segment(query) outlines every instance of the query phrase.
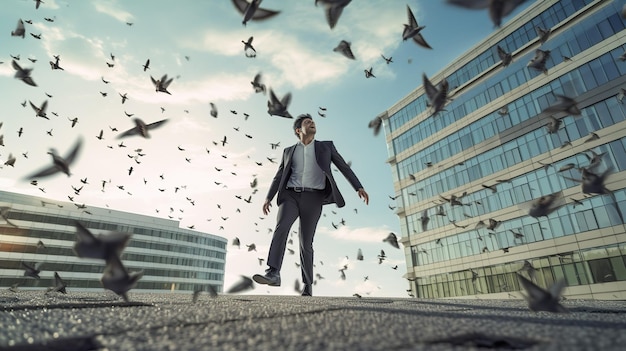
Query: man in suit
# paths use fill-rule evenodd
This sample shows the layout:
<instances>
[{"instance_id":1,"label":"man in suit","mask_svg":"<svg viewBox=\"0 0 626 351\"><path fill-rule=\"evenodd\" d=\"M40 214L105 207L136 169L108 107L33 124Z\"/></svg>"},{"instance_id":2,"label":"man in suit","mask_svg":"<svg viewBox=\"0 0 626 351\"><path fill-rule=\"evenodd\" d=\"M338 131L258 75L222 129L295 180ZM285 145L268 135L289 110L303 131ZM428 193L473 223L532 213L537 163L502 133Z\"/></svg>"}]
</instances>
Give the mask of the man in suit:
<instances>
[{"instance_id":1,"label":"man in suit","mask_svg":"<svg viewBox=\"0 0 626 351\"><path fill-rule=\"evenodd\" d=\"M323 205L333 203L342 208L346 204L335 182L330 166L332 162L346 178L360 197L368 205L369 197L355 174L337 151L332 141L315 141L316 127L315 123L309 114L299 116L294 122L293 129L300 142L285 148L280 166L272 182L263 206L263 212L266 216L270 211L271 201L277 193L278 208L277 221L268 256L267 263L269 267L264 275L257 274L252 277L257 283L272 286L281 286L280 272L290 229L296 219L300 218L299 238L302 279L304 283L303 296L311 296L313 279L313 240L317 224L321 214Z\"/></svg>"}]
</instances>

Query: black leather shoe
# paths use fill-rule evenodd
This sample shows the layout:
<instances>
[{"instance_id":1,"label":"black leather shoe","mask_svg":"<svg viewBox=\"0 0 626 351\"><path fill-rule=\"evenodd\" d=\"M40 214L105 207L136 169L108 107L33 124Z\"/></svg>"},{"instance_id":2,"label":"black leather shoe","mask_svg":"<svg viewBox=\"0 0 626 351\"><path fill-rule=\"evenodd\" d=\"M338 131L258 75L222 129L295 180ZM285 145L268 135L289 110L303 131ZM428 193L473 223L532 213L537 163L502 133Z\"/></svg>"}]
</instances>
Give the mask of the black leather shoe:
<instances>
[{"instance_id":1,"label":"black leather shoe","mask_svg":"<svg viewBox=\"0 0 626 351\"><path fill-rule=\"evenodd\" d=\"M301 296L312 296L312 286L310 285L304 285L304 288L302 292Z\"/></svg>"},{"instance_id":2,"label":"black leather shoe","mask_svg":"<svg viewBox=\"0 0 626 351\"><path fill-rule=\"evenodd\" d=\"M253 276L253 280L258 283L267 285L272 286L277 286L277 287L281 285L281 280L279 271L273 268L271 268L267 270L265 275L263 275L257 274Z\"/></svg>"}]
</instances>

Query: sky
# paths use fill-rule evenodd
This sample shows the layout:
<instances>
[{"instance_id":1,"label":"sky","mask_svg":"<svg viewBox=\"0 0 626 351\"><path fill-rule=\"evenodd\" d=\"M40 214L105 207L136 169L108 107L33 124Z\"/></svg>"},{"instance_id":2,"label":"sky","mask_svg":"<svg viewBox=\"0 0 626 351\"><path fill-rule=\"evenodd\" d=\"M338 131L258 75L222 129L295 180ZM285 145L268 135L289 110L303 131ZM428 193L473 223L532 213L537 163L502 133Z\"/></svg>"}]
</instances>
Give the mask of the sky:
<instances>
[{"instance_id":1,"label":"sky","mask_svg":"<svg viewBox=\"0 0 626 351\"><path fill-rule=\"evenodd\" d=\"M261 273L267 266L258 259L266 259L277 210L274 198L271 214L263 216L262 205L275 172L284 148L298 141L292 130L293 120L267 114L268 95L255 92L250 82L260 72L264 84L281 98L289 92L292 96L288 111L293 115L311 113L317 125L316 140L331 140L359 178L371 200L366 206L339 172L334 174L347 206L325 205L315 236L315 272L323 277L312 289L316 296L363 296L408 297L404 248L397 249L382 240L391 232L400 237L400 225L390 197L395 195L384 132L375 137L367 123L421 85L423 74L434 75L496 30L486 11L465 10L435 0L383 0L351 1L332 30L327 23L323 6L315 6L313 1L264 0L260 7L281 12L267 20L242 23L243 18L230 1L106 0L93 1L45 0L37 10L33 0L5 0L0 15L0 89L1 106L0 189L63 201L102 207L180 221L178 226L225 237L228 241L224 285L225 291L243 276ZM284 258L281 288L258 286L248 294L295 294L294 283L300 277L297 233ZM63 156L81 139L81 150L70 168L71 176L60 174L39 178L35 187L28 177L51 164L50 147ZM407 5L412 10L432 51L402 39L403 24L407 24ZM133 136L117 140L118 135L134 126L133 117L148 123L168 119L161 127L150 131L150 138ZM36 88L13 77L12 56L18 57L20 66L31 69ZM171 94L156 92L150 78L159 79L164 75L174 78L168 89ZM332 51L342 39L351 43L354 61ZM19 19L28 20L25 38L11 36ZM47 119L37 117L29 102L38 106L48 100ZM256 57L245 52L243 42L252 36ZM58 54L60 70L52 70L49 62ZM530 4L530 0L504 19L504 23ZM3 165L11 153L17 158L14 166ZM341 280L339 269L347 265L346 280ZM377 257L383 249L388 257L380 264ZM229 244L236 237L241 240L241 249ZM218 108L217 118L211 116L211 102ZM364 70L371 68L375 77L365 78ZM356 261L357 250L362 249L364 261ZM84 186L77 196L71 188ZM253 190L250 183L256 178L259 185ZM256 251L247 251L250 244L256 244ZM388 65L381 56L393 58ZM141 67L150 59L149 70ZM273 150L270 143L281 143ZM129 98L122 104L123 93Z\"/></svg>"}]
</instances>

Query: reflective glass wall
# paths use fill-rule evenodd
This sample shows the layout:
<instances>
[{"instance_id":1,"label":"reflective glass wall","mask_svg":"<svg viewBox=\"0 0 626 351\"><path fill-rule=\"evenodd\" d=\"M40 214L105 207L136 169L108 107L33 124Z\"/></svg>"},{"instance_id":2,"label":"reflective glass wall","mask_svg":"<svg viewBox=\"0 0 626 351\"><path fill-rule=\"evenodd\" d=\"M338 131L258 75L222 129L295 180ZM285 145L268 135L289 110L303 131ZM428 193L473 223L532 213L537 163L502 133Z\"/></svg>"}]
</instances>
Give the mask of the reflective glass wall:
<instances>
[{"instance_id":1,"label":"reflective glass wall","mask_svg":"<svg viewBox=\"0 0 626 351\"><path fill-rule=\"evenodd\" d=\"M624 260L626 201L626 109L620 89L626 86L626 62L620 58L626 51L626 22L621 16L622 3L615 1L535 1L524 13L526 20L512 19L473 50L461 56L466 62L454 71L446 69L431 78L435 84L446 76L454 96L441 113L431 117L422 86L416 89L414 100L388 109L385 127L404 247L413 296L431 298L503 293L521 290L515 274L525 274L523 264L532 264L536 271L532 279L546 288L560 278L570 286L592 286L596 284L616 284L604 290L616 290L615 298L626 298L626 278ZM556 193L561 200L558 210L538 219L528 215L534 201ZM581 114L551 113L543 111L558 102L558 96L574 97ZM550 51L546 74L526 67L538 48ZM513 62L507 67L499 67L498 44L513 54ZM553 29L547 43L539 44L535 30L537 26ZM591 177L603 178L602 186L592 191L582 186Z\"/></svg>"}]
</instances>

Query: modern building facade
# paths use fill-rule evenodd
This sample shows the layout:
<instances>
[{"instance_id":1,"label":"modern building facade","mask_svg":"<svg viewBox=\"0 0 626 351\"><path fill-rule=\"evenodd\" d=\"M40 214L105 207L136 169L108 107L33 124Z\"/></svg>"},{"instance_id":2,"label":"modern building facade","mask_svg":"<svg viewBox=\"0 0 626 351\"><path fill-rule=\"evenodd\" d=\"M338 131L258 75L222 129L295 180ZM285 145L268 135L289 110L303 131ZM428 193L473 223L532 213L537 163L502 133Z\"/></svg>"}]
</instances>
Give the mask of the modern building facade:
<instances>
[{"instance_id":1,"label":"modern building facade","mask_svg":"<svg viewBox=\"0 0 626 351\"><path fill-rule=\"evenodd\" d=\"M393 177L407 266L407 275L413 296L422 298L498 298L519 297L520 285L516 274L530 277L544 289L560 279L566 280L565 296L573 298L626 299L626 228L623 218L626 214L626 107L619 89L626 86L626 22L621 16L622 2L597 0L543 0L534 2L488 37L430 79L436 85L445 78L451 88L445 110L433 116L422 85L380 115L383 120ZM608 176L604 184L614 194L586 194L582 192L580 168ZM535 218L528 215L534 200L552 194L562 197L564 205L546 217ZM548 113L543 110L557 102L557 94L574 98L582 114ZM527 66L538 49L550 51L545 73ZM498 45L513 55L512 63L504 68L497 52ZM536 27L552 30L549 39L542 44L538 37ZM550 132L546 125L552 122L559 125Z\"/></svg>"},{"instance_id":2,"label":"modern building facade","mask_svg":"<svg viewBox=\"0 0 626 351\"><path fill-rule=\"evenodd\" d=\"M191 291L211 285L220 293L223 289L227 239L215 235L179 228L176 221L88 206L84 207L71 202L63 202L8 192L0 191L0 207L7 207L6 219L0 218L0 287L9 287L16 283L22 289L46 288L54 285L54 271L68 284L67 291L99 291L103 289L100 281L105 265L102 260L78 258L72 249L76 239L76 220L82 224L94 234L106 233L111 231L131 233L130 241L121 255L121 260L129 272L143 270L143 276L132 291L139 292ZM40 264L40 280L24 276L23 262L30 265Z\"/></svg>"}]
</instances>

